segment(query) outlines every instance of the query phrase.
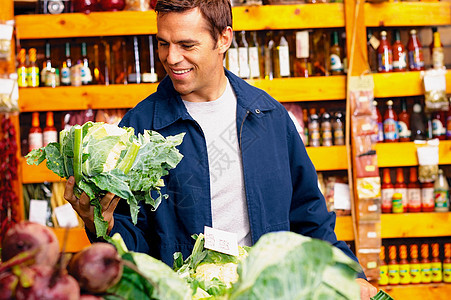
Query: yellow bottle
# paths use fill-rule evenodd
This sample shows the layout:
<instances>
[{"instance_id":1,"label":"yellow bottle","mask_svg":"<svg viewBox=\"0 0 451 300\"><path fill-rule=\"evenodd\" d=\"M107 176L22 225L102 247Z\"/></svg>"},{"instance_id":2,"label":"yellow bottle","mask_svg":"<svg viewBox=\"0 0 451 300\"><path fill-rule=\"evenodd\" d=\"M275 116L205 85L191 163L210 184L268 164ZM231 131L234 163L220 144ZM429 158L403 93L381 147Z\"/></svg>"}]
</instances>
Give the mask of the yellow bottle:
<instances>
[{"instance_id":1,"label":"yellow bottle","mask_svg":"<svg viewBox=\"0 0 451 300\"><path fill-rule=\"evenodd\" d=\"M444 246L444 258L445 256L443 263L443 281L447 283L451 283L451 245L450 243L446 243Z\"/></svg>"},{"instance_id":2,"label":"yellow bottle","mask_svg":"<svg viewBox=\"0 0 451 300\"><path fill-rule=\"evenodd\" d=\"M421 247L421 258L422 256L421 263L421 282L424 283L430 283L431 281L432 274L431 267L431 263L429 259L429 245L427 244L422 244Z\"/></svg>"},{"instance_id":3,"label":"yellow bottle","mask_svg":"<svg viewBox=\"0 0 451 300\"><path fill-rule=\"evenodd\" d=\"M396 246L390 246L389 249L389 260L390 258L388 265L388 283L391 285L396 285L400 283L399 266L397 259L397 255Z\"/></svg>"},{"instance_id":4,"label":"yellow bottle","mask_svg":"<svg viewBox=\"0 0 451 300\"><path fill-rule=\"evenodd\" d=\"M418 246L414 244L410 246L410 272L411 282L412 284L416 284L421 283L421 265L419 260L418 259Z\"/></svg>"},{"instance_id":5,"label":"yellow bottle","mask_svg":"<svg viewBox=\"0 0 451 300\"><path fill-rule=\"evenodd\" d=\"M402 244L399 248L399 258L400 256L399 264L400 284L410 284L411 282L410 269L410 265L407 260L407 246Z\"/></svg>"},{"instance_id":6,"label":"yellow bottle","mask_svg":"<svg viewBox=\"0 0 451 300\"><path fill-rule=\"evenodd\" d=\"M35 48L30 48L28 52L29 58L29 64L27 70L27 78L28 86L31 87L38 87L39 85L39 68L36 63L37 56L36 52L37 53Z\"/></svg>"},{"instance_id":7,"label":"yellow bottle","mask_svg":"<svg viewBox=\"0 0 451 300\"><path fill-rule=\"evenodd\" d=\"M27 69L25 64L26 58L26 50L22 48L19 52L17 56L19 63L17 70L18 80L18 86L21 87L26 87L28 86L27 81Z\"/></svg>"},{"instance_id":8,"label":"yellow bottle","mask_svg":"<svg viewBox=\"0 0 451 300\"><path fill-rule=\"evenodd\" d=\"M388 267L385 261L385 247L383 246L381 246L381 250L379 255L380 263L380 272L379 283L378 281L379 286L384 286L388 284Z\"/></svg>"}]
</instances>

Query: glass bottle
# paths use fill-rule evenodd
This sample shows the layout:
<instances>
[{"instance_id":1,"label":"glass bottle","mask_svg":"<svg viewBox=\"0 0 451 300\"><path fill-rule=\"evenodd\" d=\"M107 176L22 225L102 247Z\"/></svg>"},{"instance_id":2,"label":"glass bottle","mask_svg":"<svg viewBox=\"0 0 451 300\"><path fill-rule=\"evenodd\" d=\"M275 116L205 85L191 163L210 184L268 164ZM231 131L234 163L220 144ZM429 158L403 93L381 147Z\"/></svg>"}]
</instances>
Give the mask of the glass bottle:
<instances>
[{"instance_id":1,"label":"glass bottle","mask_svg":"<svg viewBox=\"0 0 451 300\"><path fill-rule=\"evenodd\" d=\"M315 108L311 108L309 112L308 131L309 129L309 146L316 147L317 147L321 146L320 141L320 128L319 117L317 113Z\"/></svg>"},{"instance_id":2,"label":"glass bottle","mask_svg":"<svg viewBox=\"0 0 451 300\"><path fill-rule=\"evenodd\" d=\"M407 67L407 53L405 48L400 39L400 34L399 30L395 30L395 40L392 46L393 56L393 71L397 72L401 72L406 71Z\"/></svg>"},{"instance_id":3,"label":"glass bottle","mask_svg":"<svg viewBox=\"0 0 451 300\"><path fill-rule=\"evenodd\" d=\"M250 78L249 57L248 47L249 47L248 43L246 39L246 35L245 31L241 31L239 34L238 41L238 50L239 72L239 77L246 79Z\"/></svg>"},{"instance_id":4,"label":"glass bottle","mask_svg":"<svg viewBox=\"0 0 451 300\"><path fill-rule=\"evenodd\" d=\"M308 113L306 108L304 108L303 111L303 116L304 130L304 134L305 140L304 142L305 146L309 146L309 130L308 126L309 122L309 118Z\"/></svg>"},{"instance_id":5,"label":"glass bottle","mask_svg":"<svg viewBox=\"0 0 451 300\"><path fill-rule=\"evenodd\" d=\"M61 70L61 85L66 86L72 85L71 84L71 74L72 62L70 48L70 43L66 42L68 43L65 43L65 59L63 62Z\"/></svg>"},{"instance_id":6,"label":"glass bottle","mask_svg":"<svg viewBox=\"0 0 451 300\"><path fill-rule=\"evenodd\" d=\"M439 169L437 179L435 180L434 187L435 210L437 212L448 212L449 210L449 188L447 180L442 169Z\"/></svg>"},{"instance_id":7,"label":"glass bottle","mask_svg":"<svg viewBox=\"0 0 451 300\"><path fill-rule=\"evenodd\" d=\"M421 210L421 189L420 185L418 181L417 172L417 168L415 167L410 167L410 172L409 183L407 186L408 209L409 212L420 212Z\"/></svg>"},{"instance_id":8,"label":"glass bottle","mask_svg":"<svg viewBox=\"0 0 451 300\"><path fill-rule=\"evenodd\" d=\"M443 270L443 281L446 283L451 283L451 243L446 243L444 246L444 251Z\"/></svg>"},{"instance_id":9,"label":"glass bottle","mask_svg":"<svg viewBox=\"0 0 451 300\"><path fill-rule=\"evenodd\" d=\"M283 31L280 31L277 39L279 44L275 48L275 52L273 57L274 61L274 74L275 78L290 77L291 73L290 68L289 45L287 40Z\"/></svg>"},{"instance_id":10,"label":"glass bottle","mask_svg":"<svg viewBox=\"0 0 451 300\"><path fill-rule=\"evenodd\" d=\"M398 142L399 138L398 131L398 119L397 115L393 109L393 101L389 99L386 103L387 106L384 115L384 141L387 142Z\"/></svg>"},{"instance_id":11,"label":"glass bottle","mask_svg":"<svg viewBox=\"0 0 451 300\"><path fill-rule=\"evenodd\" d=\"M431 281L431 263L429 259L429 245L427 244L422 244L421 247L421 262L420 260L421 268L421 283L430 283Z\"/></svg>"},{"instance_id":12,"label":"glass bottle","mask_svg":"<svg viewBox=\"0 0 451 300\"><path fill-rule=\"evenodd\" d=\"M81 47L81 53L82 57L81 58L82 64L81 75L81 79L82 85L87 85L92 83L92 77L91 70L89 64L89 60L87 56L87 46L85 42L82 42Z\"/></svg>"},{"instance_id":13,"label":"glass bottle","mask_svg":"<svg viewBox=\"0 0 451 300\"><path fill-rule=\"evenodd\" d=\"M424 70L424 62L422 46L417 36L417 32L414 28L410 31L410 35L407 47L409 64L409 70L413 71L417 71Z\"/></svg>"},{"instance_id":14,"label":"glass bottle","mask_svg":"<svg viewBox=\"0 0 451 300\"><path fill-rule=\"evenodd\" d=\"M392 199L394 192L394 187L392 183L391 184L390 169L388 168L384 168L383 171L383 176L381 188L381 203L382 201L381 207L382 213L391 213L392 211Z\"/></svg>"},{"instance_id":15,"label":"glass bottle","mask_svg":"<svg viewBox=\"0 0 451 300\"><path fill-rule=\"evenodd\" d=\"M373 34L373 30L369 27L367 30L367 45L368 57L369 67L372 73L373 72L377 72L378 70L378 55L377 50L379 46L380 42L379 41Z\"/></svg>"},{"instance_id":16,"label":"glass bottle","mask_svg":"<svg viewBox=\"0 0 451 300\"><path fill-rule=\"evenodd\" d=\"M426 138L426 127L424 119L424 116L422 112L422 108L421 104L417 103L415 103L413 107L413 111L410 118L411 132L411 139L414 140L425 140Z\"/></svg>"},{"instance_id":17,"label":"glass bottle","mask_svg":"<svg viewBox=\"0 0 451 300\"><path fill-rule=\"evenodd\" d=\"M333 75L343 75L344 73L344 69L342 61L343 59L343 50L339 43L339 38L338 33L339 32L335 31L332 34L332 41L331 46L329 52L329 60L330 74Z\"/></svg>"},{"instance_id":18,"label":"glass bottle","mask_svg":"<svg viewBox=\"0 0 451 300\"><path fill-rule=\"evenodd\" d=\"M32 115L32 125L29 131L28 139L29 151L43 147L43 137L42 130L40 127L39 116L39 112L33 112Z\"/></svg>"},{"instance_id":19,"label":"glass bottle","mask_svg":"<svg viewBox=\"0 0 451 300\"><path fill-rule=\"evenodd\" d=\"M410 116L408 112L407 111L407 104L405 99L401 99L401 111L398 116L399 139L400 142L409 142L411 138L410 121Z\"/></svg>"},{"instance_id":20,"label":"glass bottle","mask_svg":"<svg viewBox=\"0 0 451 300\"><path fill-rule=\"evenodd\" d=\"M274 52L275 44L272 31L268 31L266 34L266 39L264 53L264 65L265 77L263 78L271 80L275 77L274 72L273 54Z\"/></svg>"},{"instance_id":21,"label":"glass bottle","mask_svg":"<svg viewBox=\"0 0 451 300\"><path fill-rule=\"evenodd\" d=\"M401 193L397 193L395 192L392 197L392 213L403 213L404 211L402 195Z\"/></svg>"},{"instance_id":22,"label":"glass bottle","mask_svg":"<svg viewBox=\"0 0 451 300\"><path fill-rule=\"evenodd\" d=\"M410 270L410 265L408 261L407 260L407 246L405 245L400 245L399 250L399 258L400 256L399 264L400 280L400 284L404 285L409 284L411 283Z\"/></svg>"},{"instance_id":23,"label":"glass bottle","mask_svg":"<svg viewBox=\"0 0 451 300\"><path fill-rule=\"evenodd\" d=\"M389 246L389 252L388 273L388 283L391 285L396 285L400 283L399 269L399 265L397 259L397 251L396 246L392 245L393 246Z\"/></svg>"},{"instance_id":24,"label":"glass bottle","mask_svg":"<svg viewBox=\"0 0 451 300\"><path fill-rule=\"evenodd\" d=\"M305 31L300 31L296 32L295 38L296 44L296 53L294 63L294 77L303 77L308 78L311 74L309 64L310 64L309 55L310 55L309 44L309 34L308 30L303 30Z\"/></svg>"},{"instance_id":25,"label":"glass bottle","mask_svg":"<svg viewBox=\"0 0 451 300\"><path fill-rule=\"evenodd\" d=\"M329 113L323 108L320 109L321 117L321 145L324 146L332 146L332 128L331 117Z\"/></svg>"},{"instance_id":26,"label":"glass bottle","mask_svg":"<svg viewBox=\"0 0 451 300\"><path fill-rule=\"evenodd\" d=\"M28 86L27 77L26 57L26 49L22 48L19 52L17 56L19 62L17 70L18 80L17 78L17 83L19 87L26 87Z\"/></svg>"},{"instance_id":27,"label":"glass bottle","mask_svg":"<svg viewBox=\"0 0 451 300\"><path fill-rule=\"evenodd\" d=\"M256 31L252 31L250 35L251 35L249 41L249 60L250 78L260 78L261 74L260 67L260 56L259 58L260 49L259 51L260 46L258 42L257 36L257 32Z\"/></svg>"},{"instance_id":28,"label":"glass bottle","mask_svg":"<svg viewBox=\"0 0 451 300\"><path fill-rule=\"evenodd\" d=\"M441 69L445 67L444 58L444 52L443 45L441 42L440 37L440 33L436 30L433 34L433 41L431 51L432 63L432 67L436 69Z\"/></svg>"},{"instance_id":29,"label":"glass bottle","mask_svg":"<svg viewBox=\"0 0 451 300\"><path fill-rule=\"evenodd\" d=\"M234 33L231 45L229 49L227 51L227 69L231 72L238 76L239 76L239 62L238 45L236 39L236 34Z\"/></svg>"},{"instance_id":30,"label":"glass bottle","mask_svg":"<svg viewBox=\"0 0 451 300\"><path fill-rule=\"evenodd\" d=\"M377 142L383 142L384 140L384 134L383 121L382 116L378 107L378 104L376 100L374 100L373 103L374 108L373 115L373 119L377 120L377 124L378 128L377 133Z\"/></svg>"},{"instance_id":31,"label":"glass bottle","mask_svg":"<svg viewBox=\"0 0 451 300\"><path fill-rule=\"evenodd\" d=\"M133 70L134 71L129 74L128 75L128 81L129 83L133 83L140 84L142 80L141 71L141 66L140 55L138 38L137 36L133 36L133 55L134 59L133 61L134 63Z\"/></svg>"},{"instance_id":32,"label":"glass bottle","mask_svg":"<svg viewBox=\"0 0 451 300\"><path fill-rule=\"evenodd\" d=\"M432 182L425 182L421 184L421 190L422 208L422 212L433 212L435 208L434 189L434 183Z\"/></svg>"},{"instance_id":33,"label":"glass bottle","mask_svg":"<svg viewBox=\"0 0 451 300\"><path fill-rule=\"evenodd\" d=\"M336 112L334 116L333 129L334 145L345 145L345 140L344 129L345 131L344 117L342 112L338 111L339 112Z\"/></svg>"},{"instance_id":34,"label":"glass bottle","mask_svg":"<svg viewBox=\"0 0 451 300\"><path fill-rule=\"evenodd\" d=\"M43 67L41 71L41 80L42 86L52 86L51 84L51 80L47 80L47 74L50 74L52 70L52 65L50 49L50 43L48 42L46 42L45 47L45 61L43 65Z\"/></svg>"},{"instance_id":35,"label":"glass bottle","mask_svg":"<svg viewBox=\"0 0 451 300\"><path fill-rule=\"evenodd\" d=\"M380 46L379 44L378 51L378 72L382 73L391 72L393 68L393 55L391 47L387 39L387 33L386 31L382 31L380 35L381 35Z\"/></svg>"},{"instance_id":36,"label":"glass bottle","mask_svg":"<svg viewBox=\"0 0 451 300\"><path fill-rule=\"evenodd\" d=\"M411 284L416 284L421 283L421 266L420 262L418 258L418 245L414 244L413 244L411 245L410 246L410 270Z\"/></svg>"},{"instance_id":37,"label":"glass bottle","mask_svg":"<svg viewBox=\"0 0 451 300\"><path fill-rule=\"evenodd\" d=\"M30 48L28 52L29 59L29 63L27 69L27 81L28 87L38 87L40 82L39 77L39 67L38 67L36 62L37 58L37 53L36 48Z\"/></svg>"},{"instance_id":38,"label":"glass bottle","mask_svg":"<svg viewBox=\"0 0 451 300\"><path fill-rule=\"evenodd\" d=\"M54 125L54 121L53 112L47 112L46 115L46 126L43 131L43 145L44 147L53 142L57 142L58 134L56 129Z\"/></svg>"},{"instance_id":39,"label":"glass bottle","mask_svg":"<svg viewBox=\"0 0 451 300\"><path fill-rule=\"evenodd\" d=\"M388 267L385 261L385 246L381 246L381 249L379 255L379 266L380 274L378 284L380 286L384 286L388 285Z\"/></svg>"},{"instance_id":40,"label":"glass bottle","mask_svg":"<svg viewBox=\"0 0 451 300\"><path fill-rule=\"evenodd\" d=\"M442 263L439 257L439 245L438 243L434 243L432 244L431 245L432 254L431 265L431 270L432 272L431 277L431 281L435 283L443 282L442 281Z\"/></svg>"},{"instance_id":41,"label":"glass bottle","mask_svg":"<svg viewBox=\"0 0 451 300\"><path fill-rule=\"evenodd\" d=\"M432 114L433 118L432 119L432 136L433 138L437 138L440 140L445 140L446 138L445 112L443 111L437 111Z\"/></svg>"},{"instance_id":42,"label":"glass bottle","mask_svg":"<svg viewBox=\"0 0 451 300\"><path fill-rule=\"evenodd\" d=\"M396 182L394 186L395 190L395 193L400 193L402 196L402 205L404 209L404 213L406 211L408 206L407 189L407 184L405 183L404 176L403 168L399 167L397 168L396 169Z\"/></svg>"}]
</instances>

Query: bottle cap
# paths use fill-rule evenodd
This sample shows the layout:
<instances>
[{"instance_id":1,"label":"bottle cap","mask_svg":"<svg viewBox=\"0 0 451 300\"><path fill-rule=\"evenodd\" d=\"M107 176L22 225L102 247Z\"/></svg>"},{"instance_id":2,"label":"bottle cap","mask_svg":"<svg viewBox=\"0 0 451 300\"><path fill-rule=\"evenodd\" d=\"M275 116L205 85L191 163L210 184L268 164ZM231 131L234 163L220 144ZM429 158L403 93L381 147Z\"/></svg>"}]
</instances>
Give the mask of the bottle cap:
<instances>
[{"instance_id":1,"label":"bottle cap","mask_svg":"<svg viewBox=\"0 0 451 300\"><path fill-rule=\"evenodd\" d=\"M410 34L412 35L416 35L417 31L415 29L411 29L413 30L410 30Z\"/></svg>"},{"instance_id":2,"label":"bottle cap","mask_svg":"<svg viewBox=\"0 0 451 300\"><path fill-rule=\"evenodd\" d=\"M387 105L392 106L393 105L393 101L392 100L388 100L386 103Z\"/></svg>"},{"instance_id":3,"label":"bottle cap","mask_svg":"<svg viewBox=\"0 0 451 300\"><path fill-rule=\"evenodd\" d=\"M381 31L380 35L383 36L387 36L387 32L385 31Z\"/></svg>"},{"instance_id":4,"label":"bottle cap","mask_svg":"<svg viewBox=\"0 0 451 300\"><path fill-rule=\"evenodd\" d=\"M416 113L420 113L421 111L421 105L419 103L415 103L413 107L413 111Z\"/></svg>"}]
</instances>

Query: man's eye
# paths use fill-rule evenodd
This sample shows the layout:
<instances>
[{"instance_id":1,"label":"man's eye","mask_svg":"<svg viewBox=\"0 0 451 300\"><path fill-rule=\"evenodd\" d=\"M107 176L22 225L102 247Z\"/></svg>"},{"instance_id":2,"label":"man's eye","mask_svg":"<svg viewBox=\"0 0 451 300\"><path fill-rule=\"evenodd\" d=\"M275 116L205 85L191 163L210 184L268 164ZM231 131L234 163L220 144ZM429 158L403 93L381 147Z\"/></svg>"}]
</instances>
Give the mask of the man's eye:
<instances>
[{"instance_id":1,"label":"man's eye","mask_svg":"<svg viewBox=\"0 0 451 300\"><path fill-rule=\"evenodd\" d=\"M169 46L168 45L168 43L164 42L160 42L162 41L158 42L158 46L161 47Z\"/></svg>"},{"instance_id":2,"label":"man's eye","mask_svg":"<svg viewBox=\"0 0 451 300\"><path fill-rule=\"evenodd\" d=\"M183 44L182 47L186 49L190 49L194 47L194 45L187 44Z\"/></svg>"}]
</instances>

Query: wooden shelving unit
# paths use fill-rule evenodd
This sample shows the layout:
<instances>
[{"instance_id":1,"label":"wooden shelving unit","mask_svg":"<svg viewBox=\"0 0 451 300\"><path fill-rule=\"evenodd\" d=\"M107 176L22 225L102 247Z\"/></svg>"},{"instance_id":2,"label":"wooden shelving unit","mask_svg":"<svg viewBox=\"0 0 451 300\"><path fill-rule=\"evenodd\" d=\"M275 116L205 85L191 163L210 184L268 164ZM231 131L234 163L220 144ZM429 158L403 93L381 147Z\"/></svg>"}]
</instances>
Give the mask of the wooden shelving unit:
<instances>
[{"instance_id":1,"label":"wooden shelving unit","mask_svg":"<svg viewBox=\"0 0 451 300\"><path fill-rule=\"evenodd\" d=\"M380 287L388 293L395 299L400 300L407 299L411 300L418 299L436 299L434 300L443 299L449 299L447 298L451 293L451 284L441 283L437 284L429 284L407 285L404 286L400 285L394 286Z\"/></svg>"}]
</instances>

